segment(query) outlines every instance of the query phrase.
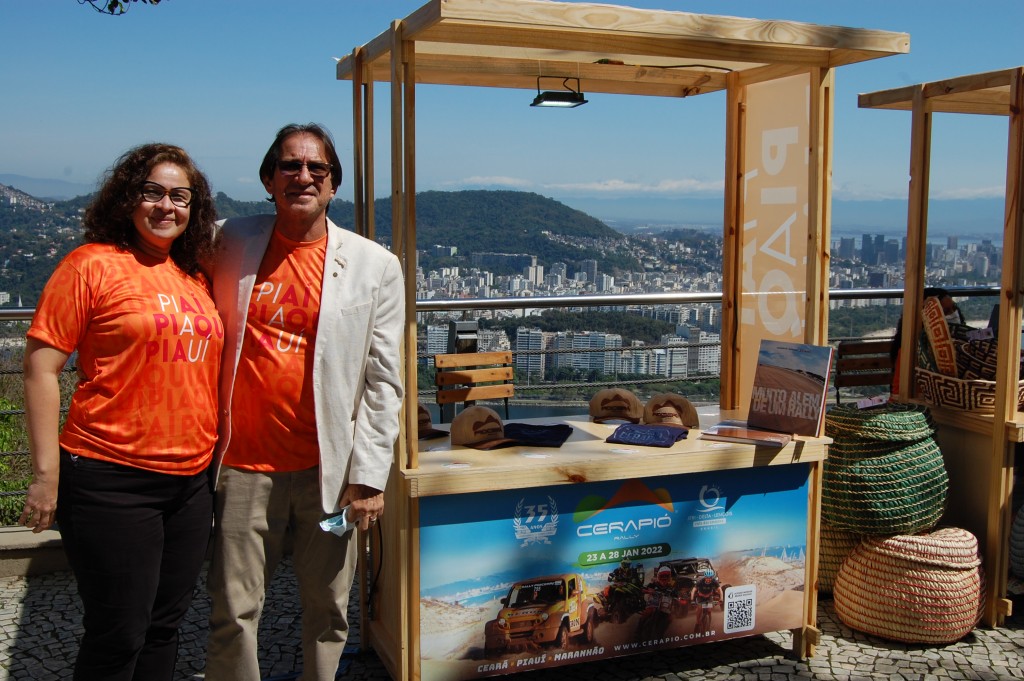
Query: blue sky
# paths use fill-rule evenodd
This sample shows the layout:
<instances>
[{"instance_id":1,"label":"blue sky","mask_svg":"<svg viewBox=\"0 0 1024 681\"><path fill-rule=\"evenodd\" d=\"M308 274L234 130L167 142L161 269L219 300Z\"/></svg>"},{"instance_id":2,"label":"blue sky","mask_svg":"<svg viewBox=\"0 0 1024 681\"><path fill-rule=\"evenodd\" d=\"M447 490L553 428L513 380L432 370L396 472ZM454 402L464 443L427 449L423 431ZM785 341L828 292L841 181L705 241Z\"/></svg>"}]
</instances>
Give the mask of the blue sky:
<instances>
[{"instance_id":1,"label":"blue sky","mask_svg":"<svg viewBox=\"0 0 1024 681\"><path fill-rule=\"evenodd\" d=\"M351 166L351 85L334 79L334 60L383 32L392 19L405 17L424 3L420 0L250 0L242 1L164 0L157 7L134 5L121 17L103 16L76 0L4 1L0 7L0 173L63 180L93 187L103 170L126 148L147 141L170 141L189 149L217 189L239 200L264 198L257 176L258 163L277 129L287 122L319 121L333 131L345 167ZM704 95L687 100L588 94L589 104L572 110L530 109L530 92L437 86L418 88L418 189L512 188L554 197L570 205L595 198L682 198L722 196L724 93ZM638 7L893 30L911 34L911 53L840 68L836 73L834 191L835 198L906 198L910 119L909 113L857 109L856 94L971 73L1008 68L1024 63L1019 46L1024 4L1018 0L967 3L944 0L837 0L709 1L636 0L622 3ZM932 181L933 197L1001 197L1005 170L1006 118L944 115L935 120ZM387 121L378 120L378 195L388 192ZM351 200L351 183L344 182L338 196ZM377 102L387 102L387 87L379 86Z\"/></svg>"}]
</instances>

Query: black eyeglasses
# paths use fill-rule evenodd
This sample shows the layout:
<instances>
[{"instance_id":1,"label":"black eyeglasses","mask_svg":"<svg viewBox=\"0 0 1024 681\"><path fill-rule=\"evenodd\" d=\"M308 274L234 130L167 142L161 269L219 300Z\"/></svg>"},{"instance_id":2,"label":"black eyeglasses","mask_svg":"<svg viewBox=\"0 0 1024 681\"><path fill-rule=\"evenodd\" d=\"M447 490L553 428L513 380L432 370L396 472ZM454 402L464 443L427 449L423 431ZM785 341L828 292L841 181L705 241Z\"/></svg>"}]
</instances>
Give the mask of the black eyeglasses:
<instances>
[{"instance_id":1,"label":"black eyeglasses","mask_svg":"<svg viewBox=\"0 0 1024 681\"><path fill-rule=\"evenodd\" d=\"M331 165L327 163L315 162L289 161L278 161L277 168L281 174L286 176L299 175L304 165L312 177L316 179L324 179L331 173Z\"/></svg>"},{"instance_id":2,"label":"black eyeglasses","mask_svg":"<svg viewBox=\"0 0 1024 681\"><path fill-rule=\"evenodd\" d=\"M184 208L189 206L193 199L193 189L188 187L179 187L168 189L156 183L150 182L145 182L142 187L141 192L142 199L148 202L154 203L158 203L163 200L164 196L169 196L172 204L176 206Z\"/></svg>"}]
</instances>

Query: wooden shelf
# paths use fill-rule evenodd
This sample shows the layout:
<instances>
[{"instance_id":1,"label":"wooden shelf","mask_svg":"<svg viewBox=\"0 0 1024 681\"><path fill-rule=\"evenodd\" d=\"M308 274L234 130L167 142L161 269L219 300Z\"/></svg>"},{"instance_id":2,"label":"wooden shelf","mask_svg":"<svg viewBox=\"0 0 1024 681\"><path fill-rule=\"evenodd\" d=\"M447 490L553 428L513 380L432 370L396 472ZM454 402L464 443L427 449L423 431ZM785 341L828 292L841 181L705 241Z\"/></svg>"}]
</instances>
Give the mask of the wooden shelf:
<instances>
[{"instance_id":1,"label":"wooden shelf","mask_svg":"<svg viewBox=\"0 0 1024 681\"><path fill-rule=\"evenodd\" d=\"M984 435L988 435L992 433L994 422L994 415L990 413L969 412L957 409L932 406L918 400L911 400L912 403L920 404L929 408L935 421L944 424L953 425L966 430ZM1014 443L1024 442L1024 413L1017 412L1015 420L1006 422L1006 441Z\"/></svg>"}]
</instances>

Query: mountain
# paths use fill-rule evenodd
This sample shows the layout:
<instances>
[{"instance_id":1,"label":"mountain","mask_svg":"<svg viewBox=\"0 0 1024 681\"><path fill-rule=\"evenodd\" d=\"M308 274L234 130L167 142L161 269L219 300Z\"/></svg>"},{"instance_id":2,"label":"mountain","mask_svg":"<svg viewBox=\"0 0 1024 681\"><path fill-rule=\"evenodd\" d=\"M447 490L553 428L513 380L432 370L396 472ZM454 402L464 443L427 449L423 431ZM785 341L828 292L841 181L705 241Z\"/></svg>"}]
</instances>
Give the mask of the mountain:
<instances>
[{"instance_id":1,"label":"mountain","mask_svg":"<svg viewBox=\"0 0 1024 681\"><path fill-rule=\"evenodd\" d=\"M69 199L91 193L96 190L96 186L79 183L69 182L61 180L34 178L11 174L0 174L0 185L5 185L37 198L55 200Z\"/></svg>"},{"instance_id":2,"label":"mountain","mask_svg":"<svg viewBox=\"0 0 1024 681\"><path fill-rule=\"evenodd\" d=\"M538 263L548 266L555 262L575 263L587 259L599 260L606 272L640 270L639 261L621 250L623 234L587 214L535 193L511 191L470 190L449 192L428 191L416 195L417 229L417 248L421 251L419 263L424 269L450 265L471 266L472 255L483 253L527 254L537 256ZM219 215L226 217L271 212L272 206L264 202L237 202L220 193L216 196ZM392 231L390 198L378 198L375 203L375 229L379 241L390 244ZM331 203L329 215L338 224L350 229L354 226L354 205L349 201L336 200ZM456 247L458 254L455 258L435 256L430 249L435 245ZM495 274L513 274L512 266L490 266Z\"/></svg>"},{"instance_id":3,"label":"mountain","mask_svg":"<svg viewBox=\"0 0 1024 681\"><path fill-rule=\"evenodd\" d=\"M540 264L549 265L557 260L571 264L586 259L599 260L605 272L640 270L640 263L622 248L623 235L582 212L536 194L510 191L466 191L458 192L425 192L417 195L417 239L421 253L419 262L425 269L445 265L472 266L472 255L486 252L536 255ZM23 306L34 306L43 286L59 260L80 242L80 214L90 199L87 195L64 201L43 201L16 189L0 184L0 292L10 292L14 304L20 296ZM220 218L273 212L273 206L264 201L248 202L234 200L220 192L215 198ZM376 225L378 240L388 243L391 236L391 199L376 200ZM329 214L336 223L351 230L354 224L354 205L338 199L331 204ZM455 247L458 255L441 257L432 254L433 244ZM493 266L488 268L497 274L520 273L511 266Z\"/></svg>"},{"instance_id":4,"label":"mountain","mask_svg":"<svg viewBox=\"0 0 1024 681\"><path fill-rule=\"evenodd\" d=\"M537 255L538 263L549 267L554 262L574 263L587 259L599 260L605 273L640 270L639 262L620 247L623 235L595 218L552 199L531 192L473 190L452 192L427 191L416 195L417 246L420 251L427 250L420 263L425 269L434 265L428 250L434 245L457 246L459 254L504 253ZM391 240L391 200L387 198L376 200L377 233L382 239ZM492 267L496 274L507 274L511 272Z\"/></svg>"},{"instance_id":5,"label":"mountain","mask_svg":"<svg viewBox=\"0 0 1024 681\"><path fill-rule=\"evenodd\" d=\"M34 307L39 294L59 260L81 240L79 202L71 201L53 203L41 200L5 185L0 185L0 293L9 293L10 299L5 305Z\"/></svg>"}]
</instances>

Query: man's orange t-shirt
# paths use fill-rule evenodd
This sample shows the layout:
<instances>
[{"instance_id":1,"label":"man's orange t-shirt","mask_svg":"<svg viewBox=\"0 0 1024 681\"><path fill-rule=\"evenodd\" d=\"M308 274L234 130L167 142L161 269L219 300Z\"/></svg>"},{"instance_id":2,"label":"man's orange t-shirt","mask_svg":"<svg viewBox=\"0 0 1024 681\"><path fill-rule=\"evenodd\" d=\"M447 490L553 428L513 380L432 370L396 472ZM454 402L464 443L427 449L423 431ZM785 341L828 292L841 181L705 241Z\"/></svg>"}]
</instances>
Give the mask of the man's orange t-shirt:
<instances>
[{"instance_id":1,"label":"man's orange t-shirt","mask_svg":"<svg viewBox=\"0 0 1024 681\"><path fill-rule=\"evenodd\" d=\"M183 475L197 474L209 465L217 436L218 378L224 331L206 280L188 276L169 259L161 261L107 244L87 244L72 251L56 268L41 296L27 336L67 353L78 351L79 380L60 439L61 446L71 453L153 471Z\"/></svg>"},{"instance_id":2,"label":"man's orange t-shirt","mask_svg":"<svg viewBox=\"0 0 1024 681\"><path fill-rule=\"evenodd\" d=\"M312 242L295 242L281 235L275 230L258 272L249 304L244 338L235 378L231 409L231 437L224 459L225 465L252 471L281 472L304 470L319 465L319 452L313 394L313 364L327 236Z\"/></svg>"}]
</instances>

